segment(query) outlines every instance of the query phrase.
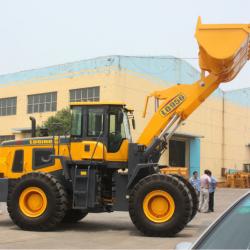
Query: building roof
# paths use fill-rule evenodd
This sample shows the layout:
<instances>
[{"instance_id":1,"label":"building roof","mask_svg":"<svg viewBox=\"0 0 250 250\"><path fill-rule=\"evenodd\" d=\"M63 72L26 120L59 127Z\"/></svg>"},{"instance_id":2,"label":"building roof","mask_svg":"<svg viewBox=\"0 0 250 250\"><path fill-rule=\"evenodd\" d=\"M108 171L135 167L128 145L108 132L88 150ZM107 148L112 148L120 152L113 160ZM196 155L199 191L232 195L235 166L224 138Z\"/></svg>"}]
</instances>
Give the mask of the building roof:
<instances>
[{"instance_id":1,"label":"building roof","mask_svg":"<svg viewBox=\"0 0 250 250\"><path fill-rule=\"evenodd\" d=\"M31 132L32 128L31 130L31 127L22 127L18 128L12 128L11 130L14 132Z\"/></svg>"},{"instance_id":2,"label":"building roof","mask_svg":"<svg viewBox=\"0 0 250 250\"><path fill-rule=\"evenodd\" d=\"M200 72L186 61L182 59L171 56L129 56L114 55L110 56L100 57L84 60L58 65L51 66L43 68L24 71L10 74L0 75L0 87L4 88L6 86L15 86L21 84L30 84L46 82L50 80L55 80L65 78L71 79L83 75L97 74L98 73L108 74L113 70L125 72L128 74L135 75L146 79L153 83L157 83L167 87L179 83L190 84L200 79ZM222 92L219 88L213 95L216 95L222 98Z\"/></svg>"},{"instance_id":3,"label":"building roof","mask_svg":"<svg viewBox=\"0 0 250 250\"><path fill-rule=\"evenodd\" d=\"M182 132L176 132L175 131L174 136L179 137L191 139L198 138L204 138L204 136L202 135L188 133Z\"/></svg>"},{"instance_id":4,"label":"building roof","mask_svg":"<svg viewBox=\"0 0 250 250\"><path fill-rule=\"evenodd\" d=\"M115 56L110 56L100 57L69 63L42 68L24 71L10 74L0 75L0 86L6 84L16 84L26 82L41 82L49 79L70 78L84 74L91 74L99 72L109 73L112 68L120 70L126 70L144 75L146 77L148 76L171 83L191 83L199 79L200 74L197 70L184 60L170 56L154 56L150 57L142 56L122 56L119 55Z\"/></svg>"}]
</instances>

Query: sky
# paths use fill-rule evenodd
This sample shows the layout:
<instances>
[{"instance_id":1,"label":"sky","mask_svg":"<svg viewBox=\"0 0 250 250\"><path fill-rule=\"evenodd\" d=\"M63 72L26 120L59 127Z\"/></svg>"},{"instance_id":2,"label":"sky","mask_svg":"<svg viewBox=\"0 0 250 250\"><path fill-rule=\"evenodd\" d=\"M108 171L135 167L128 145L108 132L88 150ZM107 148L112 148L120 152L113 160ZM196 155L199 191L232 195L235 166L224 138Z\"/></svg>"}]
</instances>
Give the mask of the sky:
<instances>
[{"instance_id":1,"label":"sky","mask_svg":"<svg viewBox=\"0 0 250 250\"><path fill-rule=\"evenodd\" d=\"M198 15L202 17L202 23L250 23L250 0L244 0L87 0L0 0L0 74L5 74L87 59L95 57L113 55L144 56L164 56L169 55L185 59L198 69L198 47L194 35ZM231 83L223 84L222 89L227 90L250 87L250 61Z\"/></svg>"}]
</instances>

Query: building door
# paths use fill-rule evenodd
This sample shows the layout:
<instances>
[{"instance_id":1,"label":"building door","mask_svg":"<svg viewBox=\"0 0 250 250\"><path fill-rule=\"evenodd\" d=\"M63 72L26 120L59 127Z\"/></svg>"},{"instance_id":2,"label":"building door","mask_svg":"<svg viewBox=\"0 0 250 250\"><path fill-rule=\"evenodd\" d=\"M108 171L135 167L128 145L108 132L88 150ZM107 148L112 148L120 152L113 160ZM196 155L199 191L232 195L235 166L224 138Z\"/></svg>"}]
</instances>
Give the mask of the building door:
<instances>
[{"instance_id":1,"label":"building door","mask_svg":"<svg viewBox=\"0 0 250 250\"><path fill-rule=\"evenodd\" d=\"M169 166L174 167L185 167L186 165L186 143L185 141L171 140L170 139L169 148Z\"/></svg>"}]
</instances>

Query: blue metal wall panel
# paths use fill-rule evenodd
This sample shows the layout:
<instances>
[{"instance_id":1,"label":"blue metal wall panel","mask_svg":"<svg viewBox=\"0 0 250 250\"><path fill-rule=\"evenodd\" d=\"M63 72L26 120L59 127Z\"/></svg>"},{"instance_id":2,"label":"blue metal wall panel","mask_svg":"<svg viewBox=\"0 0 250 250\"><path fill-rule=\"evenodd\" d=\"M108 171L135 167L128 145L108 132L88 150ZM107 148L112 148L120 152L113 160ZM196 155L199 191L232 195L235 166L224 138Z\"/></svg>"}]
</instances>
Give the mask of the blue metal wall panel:
<instances>
[{"instance_id":1,"label":"blue metal wall panel","mask_svg":"<svg viewBox=\"0 0 250 250\"><path fill-rule=\"evenodd\" d=\"M141 75L146 75L175 84L178 83L188 83L186 84L192 83L200 78L200 74L198 70L197 70L184 60L170 56L154 57L130 57L122 56L120 59L120 64L121 68L124 68L136 72L143 74Z\"/></svg>"},{"instance_id":2,"label":"blue metal wall panel","mask_svg":"<svg viewBox=\"0 0 250 250\"><path fill-rule=\"evenodd\" d=\"M225 92L224 96L226 101L229 101L240 105L245 107L249 107L250 105L250 88L245 88L243 89L235 90L227 92Z\"/></svg>"},{"instance_id":3,"label":"blue metal wall panel","mask_svg":"<svg viewBox=\"0 0 250 250\"><path fill-rule=\"evenodd\" d=\"M91 70L96 69L109 70L110 67L115 66L120 69L125 69L142 74L143 75L166 81L169 83L191 83L199 79L199 72L187 62L181 59L169 56L163 57L147 57L125 56L109 56L105 57L102 57L85 60L83 60L76 62L59 65L52 66L44 68L25 71L9 74L4 75L0 75L0 84L7 84L13 82L29 80L35 80L39 78L48 77L54 78L67 77L67 73L78 73L82 71Z\"/></svg>"},{"instance_id":4,"label":"blue metal wall panel","mask_svg":"<svg viewBox=\"0 0 250 250\"><path fill-rule=\"evenodd\" d=\"M195 138L191 140L190 141L190 170L189 172L191 177L194 171L197 171L200 175L200 138Z\"/></svg>"},{"instance_id":5,"label":"blue metal wall panel","mask_svg":"<svg viewBox=\"0 0 250 250\"><path fill-rule=\"evenodd\" d=\"M36 79L39 79L39 82L42 82L44 77L49 77L52 79L68 78L72 78L72 75L68 76L67 74L77 73L76 74L78 77L78 72L91 70L96 69L109 70L109 67L112 66L118 65L119 61L119 56L112 56L110 57L101 57L69 63L58 65L51 66L43 68L30 70L9 74L4 75L0 75L0 84L8 84L14 82L31 80L36 82Z\"/></svg>"}]
</instances>

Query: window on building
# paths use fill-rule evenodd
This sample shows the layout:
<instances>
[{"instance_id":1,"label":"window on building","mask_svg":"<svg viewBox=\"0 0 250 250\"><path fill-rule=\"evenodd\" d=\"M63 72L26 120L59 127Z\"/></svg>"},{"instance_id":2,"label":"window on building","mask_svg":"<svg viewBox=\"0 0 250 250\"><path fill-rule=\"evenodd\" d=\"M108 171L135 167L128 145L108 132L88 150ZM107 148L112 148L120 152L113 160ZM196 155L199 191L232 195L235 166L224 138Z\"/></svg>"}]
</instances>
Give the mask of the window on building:
<instances>
[{"instance_id":1,"label":"window on building","mask_svg":"<svg viewBox=\"0 0 250 250\"><path fill-rule=\"evenodd\" d=\"M58 110L57 109L57 92L49 92L51 93L46 93L31 95L28 96L28 108L27 112L30 113L50 112Z\"/></svg>"},{"instance_id":2,"label":"window on building","mask_svg":"<svg viewBox=\"0 0 250 250\"><path fill-rule=\"evenodd\" d=\"M4 141L15 140L15 135L1 135L0 138L0 143Z\"/></svg>"},{"instance_id":3,"label":"window on building","mask_svg":"<svg viewBox=\"0 0 250 250\"><path fill-rule=\"evenodd\" d=\"M44 148L39 149L35 148L37 149L33 149L33 170L39 169L44 167L53 165L54 163L54 158L50 155L52 155L54 154L54 150L49 148L48 149L44 149Z\"/></svg>"},{"instance_id":4,"label":"window on building","mask_svg":"<svg viewBox=\"0 0 250 250\"><path fill-rule=\"evenodd\" d=\"M186 145L184 141L170 140L169 147L169 165L172 167L185 167L185 153L186 155L185 147Z\"/></svg>"},{"instance_id":5,"label":"window on building","mask_svg":"<svg viewBox=\"0 0 250 250\"><path fill-rule=\"evenodd\" d=\"M97 87L93 87L77 89L70 90L70 102L90 101L99 101L100 97L100 88L99 86Z\"/></svg>"},{"instance_id":6,"label":"window on building","mask_svg":"<svg viewBox=\"0 0 250 250\"><path fill-rule=\"evenodd\" d=\"M13 161L12 170L13 172L18 173L23 172L23 168L24 156L23 150L16 150L15 153Z\"/></svg>"},{"instance_id":7,"label":"window on building","mask_svg":"<svg viewBox=\"0 0 250 250\"><path fill-rule=\"evenodd\" d=\"M0 116L5 116L16 115L16 111L17 97L10 97L8 98L0 98Z\"/></svg>"}]
</instances>

